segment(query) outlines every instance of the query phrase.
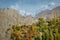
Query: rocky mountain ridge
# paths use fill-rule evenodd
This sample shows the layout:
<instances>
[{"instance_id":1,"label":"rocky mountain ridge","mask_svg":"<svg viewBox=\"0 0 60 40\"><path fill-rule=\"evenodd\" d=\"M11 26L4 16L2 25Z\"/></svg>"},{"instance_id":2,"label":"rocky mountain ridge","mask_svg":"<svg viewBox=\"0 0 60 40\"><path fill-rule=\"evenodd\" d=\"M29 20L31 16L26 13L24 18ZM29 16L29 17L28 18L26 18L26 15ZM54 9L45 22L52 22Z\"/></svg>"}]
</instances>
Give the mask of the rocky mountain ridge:
<instances>
[{"instance_id":1,"label":"rocky mountain ridge","mask_svg":"<svg viewBox=\"0 0 60 40\"><path fill-rule=\"evenodd\" d=\"M60 15L60 6L57 7L51 10L48 9L41 12L36 15L37 18L41 17L46 18L46 17L53 18L55 14L58 18Z\"/></svg>"}]
</instances>

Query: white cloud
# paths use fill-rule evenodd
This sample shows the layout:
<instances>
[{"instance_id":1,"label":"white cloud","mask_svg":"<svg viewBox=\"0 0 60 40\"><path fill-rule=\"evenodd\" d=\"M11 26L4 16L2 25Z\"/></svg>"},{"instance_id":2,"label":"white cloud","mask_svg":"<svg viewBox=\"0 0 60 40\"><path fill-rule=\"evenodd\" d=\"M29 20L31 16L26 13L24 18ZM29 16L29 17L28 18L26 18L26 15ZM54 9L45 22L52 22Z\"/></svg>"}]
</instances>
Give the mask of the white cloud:
<instances>
[{"instance_id":1,"label":"white cloud","mask_svg":"<svg viewBox=\"0 0 60 40\"><path fill-rule=\"evenodd\" d=\"M50 10L54 8L55 6L56 8L56 3L52 2L50 2L50 3L42 5L41 6L41 10L43 10L50 9Z\"/></svg>"},{"instance_id":2,"label":"white cloud","mask_svg":"<svg viewBox=\"0 0 60 40\"><path fill-rule=\"evenodd\" d=\"M10 8L12 8L18 10L21 15L35 15L31 12L29 12L23 9L21 9L20 5L16 3L15 5L11 5ZM55 6L56 8L56 3L55 2L51 2L47 4L44 4L40 5L40 9L42 9L40 11L48 9L50 9L50 10L54 8Z\"/></svg>"},{"instance_id":3,"label":"white cloud","mask_svg":"<svg viewBox=\"0 0 60 40\"><path fill-rule=\"evenodd\" d=\"M48 6L49 6L50 9L52 9L56 7L57 5L58 4L54 2L50 2Z\"/></svg>"},{"instance_id":4,"label":"white cloud","mask_svg":"<svg viewBox=\"0 0 60 40\"><path fill-rule=\"evenodd\" d=\"M14 4L16 5L11 5L10 8L17 10L20 14L24 16L27 15L31 15L31 13L30 12L26 12L25 10L20 9L20 5L18 4Z\"/></svg>"},{"instance_id":5,"label":"white cloud","mask_svg":"<svg viewBox=\"0 0 60 40\"><path fill-rule=\"evenodd\" d=\"M54 6L57 5L53 2L51 2L50 5Z\"/></svg>"},{"instance_id":6,"label":"white cloud","mask_svg":"<svg viewBox=\"0 0 60 40\"><path fill-rule=\"evenodd\" d=\"M19 13L23 15L23 16L30 15L32 14L29 12L24 11L26 10L19 10Z\"/></svg>"},{"instance_id":7,"label":"white cloud","mask_svg":"<svg viewBox=\"0 0 60 40\"><path fill-rule=\"evenodd\" d=\"M19 10L19 13L24 16L26 13L26 11L24 10Z\"/></svg>"},{"instance_id":8,"label":"white cloud","mask_svg":"<svg viewBox=\"0 0 60 40\"><path fill-rule=\"evenodd\" d=\"M41 8L41 10L49 9L49 6L47 5L42 5Z\"/></svg>"},{"instance_id":9,"label":"white cloud","mask_svg":"<svg viewBox=\"0 0 60 40\"><path fill-rule=\"evenodd\" d=\"M11 5L10 8L18 10L20 9L20 5L16 4L15 5Z\"/></svg>"}]
</instances>

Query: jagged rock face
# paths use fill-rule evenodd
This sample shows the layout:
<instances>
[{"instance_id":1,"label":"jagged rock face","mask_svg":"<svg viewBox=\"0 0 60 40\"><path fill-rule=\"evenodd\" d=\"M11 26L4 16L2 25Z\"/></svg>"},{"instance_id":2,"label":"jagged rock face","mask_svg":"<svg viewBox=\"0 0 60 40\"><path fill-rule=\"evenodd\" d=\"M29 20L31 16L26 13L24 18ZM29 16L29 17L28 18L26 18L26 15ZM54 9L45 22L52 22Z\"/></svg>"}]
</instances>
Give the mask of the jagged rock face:
<instances>
[{"instance_id":1,"label":"jagged rock face","mask_svg":"<svg viewBox=\"0 0 60 40\"><path fill-rule=\"evenodd\" d=\"M53 18L55 14L56 15L58 16L56 17L60 16L60 6L58 7L57 7L51 10L48 10L48 9L41 12L36 15L37 18L44 17L42 18L50 17L48 18Z\"/></svg>"}]
</instances>

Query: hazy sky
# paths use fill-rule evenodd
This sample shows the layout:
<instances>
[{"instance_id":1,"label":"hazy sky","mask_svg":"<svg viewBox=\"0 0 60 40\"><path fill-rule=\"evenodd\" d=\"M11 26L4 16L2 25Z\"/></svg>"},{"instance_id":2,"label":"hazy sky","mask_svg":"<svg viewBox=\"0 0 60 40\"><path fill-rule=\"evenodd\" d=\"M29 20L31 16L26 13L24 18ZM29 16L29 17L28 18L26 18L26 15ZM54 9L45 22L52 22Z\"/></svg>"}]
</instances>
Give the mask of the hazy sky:
<instances>
[{"instance_id":1,"label":"hazy sky","mask_svg":"<svg viewBox=\"0 0 60 40\"><path fill-rule=\"evenodd\" d=\"M34 15L39 12L46 9L50 9L50 10L55 7L58 6L60 6L60 0L0 0L0 8L7 8L7 7L15 9L19 11L20 13L20 14L24 15L26 12L26 15Z\"/></svg>"}]
</instances>

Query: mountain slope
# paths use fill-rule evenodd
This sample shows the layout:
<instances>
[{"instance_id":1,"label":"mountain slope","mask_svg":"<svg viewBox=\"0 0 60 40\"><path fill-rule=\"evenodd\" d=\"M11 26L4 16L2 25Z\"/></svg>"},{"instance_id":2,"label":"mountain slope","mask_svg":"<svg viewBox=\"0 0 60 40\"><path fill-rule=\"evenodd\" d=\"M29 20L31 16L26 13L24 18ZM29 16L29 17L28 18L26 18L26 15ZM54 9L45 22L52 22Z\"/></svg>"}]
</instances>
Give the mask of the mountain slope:
<instances>
[{"instance_id":1,"label":"mountain slope","mask_svg":"<svg viewBox=\"0 0 60 40\"><path fill-rule=\"evenodd\" d=\"M57 15L57 17L60 16L60 6L58 7L57 7L51 10L48 10L48 9L41 12L36 15L37 18L43 17L44 18L48 17L51 18L55 16L53 15Z\"/></svg>"},{"instance_id":2,"label":"mountain slope","mask_svg":"<svg viewBox=\"0 0 60 40\"><path fill-rule=\"evenodd\" d=\"M58 17L60 17L60 6L57 7L52 10L52 14L54 14Z\"/></svg>"}]
</instances>

